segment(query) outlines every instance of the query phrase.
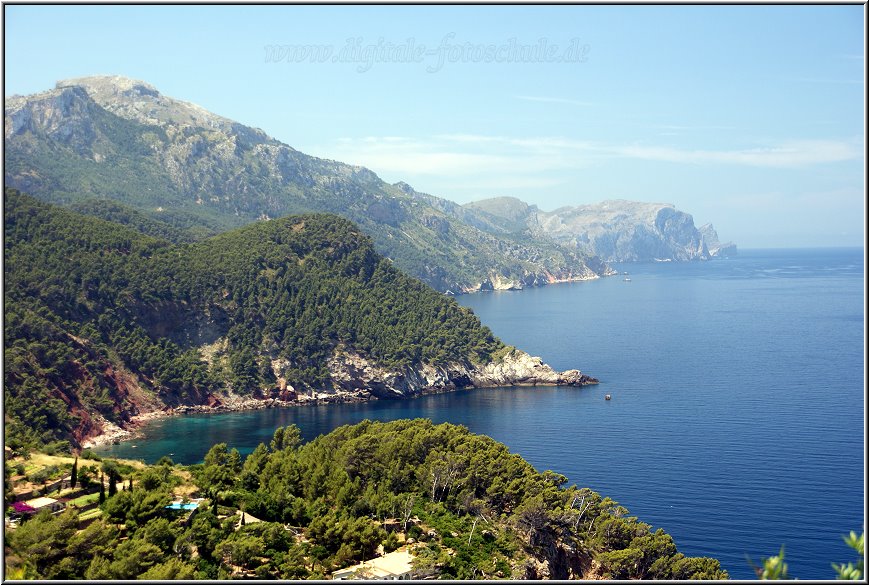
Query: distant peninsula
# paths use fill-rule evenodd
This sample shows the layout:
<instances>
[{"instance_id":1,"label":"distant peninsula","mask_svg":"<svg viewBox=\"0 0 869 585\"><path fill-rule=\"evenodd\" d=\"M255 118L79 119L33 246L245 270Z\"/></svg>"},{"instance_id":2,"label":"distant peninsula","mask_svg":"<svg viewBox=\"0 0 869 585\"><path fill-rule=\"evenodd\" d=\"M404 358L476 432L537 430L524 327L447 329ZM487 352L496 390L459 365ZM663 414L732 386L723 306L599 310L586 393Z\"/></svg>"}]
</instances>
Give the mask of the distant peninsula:
<instances>
[{"instance_id":1,"label":"distant peninsula","mask_svg":"<svg viewBox=\"0 0 869 585\"><path fill-rule=\"evenodd\" d=\"M465 206L508 224L515 230L525 229L539 237L546 237L560 244L592 254L607 262L677 261L707 260L717 257L735 256L738 248L732 243L721 243L711 223L696 227L690 214L678 210L671 204L616 200L608 200L599 203L559 208L551 212L546 212L514 198L502 197L470 203Z\"/></svg>"}]
</instances>

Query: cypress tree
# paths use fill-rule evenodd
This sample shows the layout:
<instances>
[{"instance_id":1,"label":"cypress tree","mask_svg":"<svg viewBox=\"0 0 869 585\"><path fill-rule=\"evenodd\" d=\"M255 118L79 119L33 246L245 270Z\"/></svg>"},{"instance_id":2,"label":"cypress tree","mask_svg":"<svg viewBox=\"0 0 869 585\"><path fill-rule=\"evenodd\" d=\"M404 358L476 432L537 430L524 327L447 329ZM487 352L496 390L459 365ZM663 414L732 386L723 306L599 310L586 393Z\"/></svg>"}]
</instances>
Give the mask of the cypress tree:
<instances>
[{"instance_id":1,"label":"cypress tree","mask_svg":"<svg viewBox=\"0 0 869 585\"><path fill-rule=\"evenodd\" d=\"M110 471L109 475L108 496L110 497L114 496L117 492L117 488L116 481L117 483L117 478L114 473L115 472Z\"/></svg>"},{"instance_id":2,"label":"cypress tree","mask_svg":"<svg viewBox=\"0 0 869 585\"><path fill-rule=\"evenodd\" d=\"M129 478L128 491L132 492L133 490L133 480L132 476Z\"/></svg>"},{"instance_id":3,"label":"cypress tree","mask_svg":"<svg viewBox=\"0 0 869 585\"><path fill-rule=\"evenodd\" d=\"M99 503L101 504L105 502L106 497L104 481L104 475L102 474L101 473L100 480Z\"/></svg>"},{"instance_id":4,"label":"cypress tree","mask_svg":"<svg viewBox=\"0 0 869 585\"><path fill-rule=\"evenodd\" d=\"M70 487L74 490L77 484L78 461L78 457L76 457L71 470Z\"/></svg>"}]
</instances>

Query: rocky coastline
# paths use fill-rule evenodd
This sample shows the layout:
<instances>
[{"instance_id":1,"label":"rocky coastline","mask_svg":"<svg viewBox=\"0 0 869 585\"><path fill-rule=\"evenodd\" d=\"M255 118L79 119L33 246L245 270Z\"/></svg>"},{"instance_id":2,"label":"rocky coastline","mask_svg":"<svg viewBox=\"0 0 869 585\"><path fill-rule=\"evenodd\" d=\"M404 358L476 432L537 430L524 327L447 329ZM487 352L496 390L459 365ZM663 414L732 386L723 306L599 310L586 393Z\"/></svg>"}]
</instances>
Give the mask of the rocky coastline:
<instances>
[{"instance_id":1,"label":"rocky coastline","mask_svg":"<svg viewBox=\"0 0 869 585\"><path fill-rule=\"evenodd\" d=\"M457 293L450 289L445 292L451 295L499 291L516 291L528 288L544 286L563 283L580 282L599 279L603 276L611 276L619 273L607 265L599 274L589 269L578 274L557 275L547 272L540 274L530 274L521 279L505 277L498 275L492 275L488 278L471 286L456 287Z\"/></svg>"},{"instance_id":2,"label":"rocky coastline","mask_svg":"<svg viewBox=\"0 0 869 585\"><path fill-rule=\"evenodd\" d=\"M141 430L151 421L167 417L198 413L236 412L261 409L363 402L382 399L403 399L422 395L446 393L461 389L519 386L572 386L579 387L598 384L599 380L575 369L558 372L538 358L514 348L508 348L506 354L486 365L454 364L448 368L424 365L395 372L373 365L359 355L345 352L337 353L330 362L334 387L327 391L314 389L304 392L298 392L290 386L275 389L268 395L246 396L230 393L210 395L207 404L181 405L142 412L132 417L123 427L104 419L94 426L97 433L82 440L83 449L118 443L141 436Z\"/></svg>"}]
</instances>

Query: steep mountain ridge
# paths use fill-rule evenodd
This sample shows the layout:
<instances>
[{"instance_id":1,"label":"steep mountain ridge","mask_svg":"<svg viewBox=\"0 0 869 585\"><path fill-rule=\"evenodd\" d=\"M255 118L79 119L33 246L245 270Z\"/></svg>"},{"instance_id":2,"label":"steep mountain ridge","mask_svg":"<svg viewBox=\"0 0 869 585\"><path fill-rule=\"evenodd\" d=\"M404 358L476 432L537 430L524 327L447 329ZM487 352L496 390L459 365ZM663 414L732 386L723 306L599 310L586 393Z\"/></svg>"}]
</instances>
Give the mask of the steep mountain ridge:
<instances>
[{"instance_id":1,"label":"steep mountain ridge","mask_svg":"<svg viewBox=\"0 0 869 585\"><path fill-rule=\"evenodd\" d=\"M8 97L5 110L5 183L49 202L68 205L90 199L110 199L176 228L193 230L197 238L256 221L302 212L332 212L352 220L374 239L377 249L408 274L421 279L439 291L456 293L495 288L519 288L556 281L595 278L610 270L598 259L530 232L505 229L477 213L437 197L421 194L404 184L389 185L366 168L306 155L254 129L211 113L194 104L167 97L147 83L116 76L99 76L60 81L55 89L30 96Z\"/></svg>"}]
</instances>

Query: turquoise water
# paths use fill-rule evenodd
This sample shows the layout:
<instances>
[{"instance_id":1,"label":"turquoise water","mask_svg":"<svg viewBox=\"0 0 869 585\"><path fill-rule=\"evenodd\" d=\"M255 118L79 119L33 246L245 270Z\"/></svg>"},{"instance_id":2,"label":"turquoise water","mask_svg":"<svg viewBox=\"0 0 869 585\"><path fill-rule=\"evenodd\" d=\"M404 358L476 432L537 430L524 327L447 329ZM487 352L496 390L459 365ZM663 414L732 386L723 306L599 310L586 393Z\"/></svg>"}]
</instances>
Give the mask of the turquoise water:
<instances>
[{"instance_id":1,"label":"turquoise water","mask_svg":"<svg viewBox=\"0 0 869 585\"><path fill-rule=\"evenodd\" d=\"M734 578L753 578L747 559L775 554L784 543L791 575L804 579L833 578L831 563L854 560L840 536L864 525L864 262L862 249L741 251L738 258L702 263L625 264L616 268L630 272L631 283L618 277L518 291L462 296L458 302L472 308L497 335L560 369L576 367L601 379L600 386L584 388L525 388L472 390L408 400L179 417L150 424L147 437L103 450L111 454L153 461L168 453L176 462L200 462L211 443L226 442L247 454L279 425L298 423L306 440L340 425L364 420L422 417L462 424L505 443L540 469L553 469L618 501L641 519L672 534L682 553L717 557Z\"/></svg>"},{"instance_id":2,"label":"turquoise water","mask_svg":"<svg viewBox=\"0 0 869 585\"><path fill-rule=\"evenodd\" d=\"M193 510L199 507L197 503L172 503L164 508L175 510Z\"/></svg>"}]
</instances>

